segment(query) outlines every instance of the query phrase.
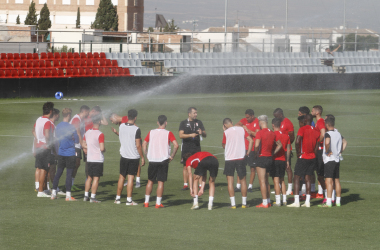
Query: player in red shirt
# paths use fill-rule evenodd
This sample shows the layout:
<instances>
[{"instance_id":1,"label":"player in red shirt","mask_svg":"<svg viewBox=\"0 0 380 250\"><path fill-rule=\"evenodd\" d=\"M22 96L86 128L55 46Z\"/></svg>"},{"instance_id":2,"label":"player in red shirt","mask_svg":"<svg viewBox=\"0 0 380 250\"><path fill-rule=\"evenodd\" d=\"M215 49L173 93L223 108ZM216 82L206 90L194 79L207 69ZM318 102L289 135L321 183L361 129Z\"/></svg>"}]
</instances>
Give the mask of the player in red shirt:
<instances>
[{"instance_id":1,"label":"player in red shirt","mask_svg":"<svg viewBox=\"0 0 380 250\"><path fill-rule=\"evenodd\" d=\"M276 206L281 206L281 199L280 195L281 191L283 196L283 205L287 205L286 193L286 189L284 180L285 170L290 167L290 159L291 147L289 135L281 131L281 118L274 118L272 121L272 125L274 132L276 136L276 141L281 141L282 147L278 153L274 155L274 164L272 168L271 175L273 179L276 201L274 204ZM280 190L280 184L282 190Z\"/></svg>"},{"instance_id":2,"label":"player in red shirt","mask_svg":"<svg viewBox=\"0 0 380 250\"><path fill-rule=\"evenodd\" d=\"M271 170L273 163L273 155L278 153L282 146L280 140L276 141L276 137L275 133L268 128L268 118L265 114L258 117L261 130L256 133L255 149L256 157L256 168L259 180L261 193L262 194L263 202L255 207L263 208L267 208L272 205L270 205L270 188L268 180L269 173Z\"/></svg>"},{"instance_id":3,"label":"player in red shirt","mask_svg":"<svg viewBox=\"0 0 380 250\"><path fill-rule=\"evenodd\" d=\"M83 138L85 131L85 127L84 123L85 119L89 116L90 109L87 105L83 105L80 107L80 111L78 114L74 115L70 121L70 125L71 123L76 129L77 134L79 139L79 143L75 144L76 162L75 167L72 174L72 186L71 190L73 191L79 191L80 189L75 186L74 183L77 172L80 166L80 164L82 157L82 146Z\"/></svg>"},{"instance_id":4,"label":"player in red shirt","mask_svg":"<svg viewBox=\"0 0 380 250\"><path fill-rule=\"evenodd\" d=\"M250 136L253 140L253 146L254 144L255 136L258 131L260 130L259 123L258 119L254 116L254 111L251 109L247 109L245 112L245 118L241 119L236 125L237 126L241 126L244 128L245 132L245 137L246 137ZM252 187L256 172L255 170L256 164L254 160L254 145L249 155L245 157L246 163L250 168L251 169L250 178L248 189L248 192L252 192ZM235 192L239 192L240 190L241 183L240 182L239 176L237 176L237 185L235 189ZM249 142L246 138L245 140L245 147L246 151L248 150Z\"/></svg>"},{"instance_id":5,"label":"player in red shirt","mask_svg":"<svg viewBox=\"0 0 380 250\"><path fill-rule=\"evenodd\" d=\"M306 115L298 118L299 122L300 128L297 134L296 143L295 143L297 155L297 161L295 166L294 179L295 192L294 199L294 203L287 207L300 207L299 197L300 179L303 175L306 183L306 200L302 207L310 207L310 197L311 185L310 178L314 170L316 162L316 154L318 146L319 140L319 132L315 128L311 126L312 119L312 115Z\"/></svg>"},{"instance_id":6,"label":"player in red shirt","mask_svg":"<svg viewBox=\"0 0 380 250\"><path fill-rule=\"evenodd\" d=\"M54 103L50 102L46 102L43 106L43 116L38 118L36 121L34 130L35 134L35 166L39 171L38 182L39 180L39 187L37 197L50 197L50 195L44 193L44 187L47 184L45 183L48 171L49 171L49 159L51 154L50 135L51 125L50 118L52 114L54 107Z\"/></svg>"},{"instance_id":7,"label":"player in red shirt","mask_svg":"<svg viewBox=\"0 0 380 250\"><path fill-rule=\"evenodd\" d=\"M112 112L109 118L112 124L114 124L120 126L120 124L129 122L128 121L128 116L120 116ZM139 163L138 170L136 177L136 184L135 186L136 188L140 188L141 187L140 180L141 169L141 165ZM111 127L111 129L118 137L119 135L119 133L115 128ZM127 180L124 184L124 186L127 186L128 181ZM142 142L141 143L142 145Z\"/></svg>"},{"instance_id":8,"label":"player in red shirt","mask_svg":"<svg viewBox=\"0 0 380 250\"><path fill-rule=\"evenodd\" d=\"M323 194L326 193L326 188L324 178L324 169L323 156L322 158L323 152L323 146L324 136L326 131L325 122L323 118L321 117L322 115L323 110L322 106L318 105L315 105L311 111L311 115L316 118L316 122L315 127L320 133L320 137L319 139L320 141L317 153L317 158L316 156L317 163L318 187L318 193L315 198L324 198Z\"/></svg>"},{"instance_id":9,"label":"player in red shirt","mask_svg":"<svg viewBox=\"0 0 380 250\"><path fill-rule=\"evenodd\" d=\"M191 210L199 209L198 200L198 196L201 196L204 192L205 185L207 176L207 169L210 173L209 182L209 197L208 210L212 210L215 190L215 180L218 174L219 162L215 156L208 152L198 152L194 154L188 153L187 157L186 165L188 172L189 179L190 195L194 197L194 202ZM202 177L202 184L200 189L198 193L198 183ZM191 168L195 169L193 178L192 175Z\"/></svg>"},{"instance_id":10,"label":"player in red shirt","mask_svg":"<svg viewBox=\"0 0 380 250\"><path fill-rule=\"evenodd\" d=\"M273 115L276 119L277 118L281 119L281 126L280 130L285 133L289 135L291 145L294 141L295 137L294 136L294 127L292 123L288 118L284 117L283 110L280 108L278 108L274 110ZM292 152L291 155L289 159L289 168L286 168L286 170L288 178L288 189L286 194L289 195L293 194L292 190L293 176L293 172L291 166L291 159L293 155L292 156Z\"/></svg>"}]
</instances>

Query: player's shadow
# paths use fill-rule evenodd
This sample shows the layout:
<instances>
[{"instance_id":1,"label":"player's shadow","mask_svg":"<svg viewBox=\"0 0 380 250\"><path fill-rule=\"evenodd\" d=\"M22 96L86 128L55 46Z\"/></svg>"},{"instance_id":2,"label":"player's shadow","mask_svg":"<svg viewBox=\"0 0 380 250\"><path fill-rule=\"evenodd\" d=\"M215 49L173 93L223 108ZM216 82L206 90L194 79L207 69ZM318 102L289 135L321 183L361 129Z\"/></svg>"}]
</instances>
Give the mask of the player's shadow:
<instances>
[{"instance_id":1,"label":"player's shadow","mask_svg":"<svg viewBox=\"0 0 380 250\"><path fill-rule=\"evenodd\" d=\"M213 210L216 209L225 208L231 206L231 204L226 202L214 202L213 205ZM204 203L200 208L206 208L207 210L208 206L208 203Z\"/></svg>"},{"instance_id":2,"label":"player's shadow","mask_svg":"<svg viewBox=\"0 0 380 250\"><path fill-rule=\"evenodd\" d=\"M258 205L262 203L262 198L254 198L252 199L247 201L247 205L249 205L251 207L256 207L254 206Z\"/></svg>"},{"instance_id":3,"label":"player's shadow","mask_svg":"<svg viewBox=\"0 0 380 250\"><path fill-rule=\"evenodd\" d=\"M119 181L107 181L103 182L100 182L99 185L101 187L112 186L116 186L118 182Z\"/></svg>"},{"instance_id":4,"label":"player's shadow","mask_svg":"<svg viewBox=\"0 0 380 250\"><path fill-rule=\"evenodd\" d=\"M192 204L192 198L190 195L189 198L183 199L176 199L168 200L168 198L163 198L163 200L166 200L166 205L169 206L179 206L185 204ZM164 197L167 195L163 195ZM173 196L175 195L171 195L169 196Z\"/></svg>"},{"instance_id":5,"label":"player's shadow","mask_svg":"<svg viewBox=\"0 0 380 250\"><path fill-rule=\"evenodd\" d=\"M227 186L227 183L215 183L215 187L223 187Z\"/></svg>"},{"instance_id":6,"label":"player's shadow","mask_svg":"<svg viewBox=\"0 0 380 250\"><path fill-rule=\"evenodd\" d=\"M342 197L341 201L341 205L345 205L349 203L360 201L360 200L364 200L365 199L361 198L359 194L350 194L347 196Z\"/></svg>"}]
</instances>

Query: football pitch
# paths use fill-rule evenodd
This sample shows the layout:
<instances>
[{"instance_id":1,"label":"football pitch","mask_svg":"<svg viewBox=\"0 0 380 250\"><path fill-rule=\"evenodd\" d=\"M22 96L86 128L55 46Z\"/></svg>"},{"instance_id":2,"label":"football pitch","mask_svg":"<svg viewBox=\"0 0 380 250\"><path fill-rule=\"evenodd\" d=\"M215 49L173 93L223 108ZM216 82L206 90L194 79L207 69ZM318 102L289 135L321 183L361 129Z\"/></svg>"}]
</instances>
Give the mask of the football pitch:
<instances>
[{"instance_id":1,"label":"football pitch","mask_svg":"<svg viewBox=\"0 0 380 250\"><path fill-rule=\"evenodd\" d=\"M81 100L56 100L52 98L0 99L0 195L0 249L35 249L44 247L54 249L244 249L252 248L271 249L318 249L322 248L341 249L378 249L378 234L380 227L380 167L380 136L378 130L380 122L380 90L358 90L354 91L324 91L302 92L213 94L150 96L137 102L129 103L130 97L86 97ZM100 180L97 197L103 203L93 204L83 201L85 176L83 161L74 183L83 190L71 193L78 202L66 202L63 195L60 199L37 198L34 189L34 158L32 154L32 130L35 120L42 115L42 104L47 101L54 101L56 109L71 108L74 114L78 112L81 105L95 106L99 104L104 111L126 115L129 108L136 108L139 112L136 124L140 127L144 138L150 129L155 129L158 115L165 114L168 118L168 130L172 131L179 142L178 132L179 122L187 118L187 108L194 105L198 110L198 117L204 124L207 134L201 143L202 149L216 155L220 164L216 185L213 211L207 211L208 195L208 184L200 202L200 210L191 211L192 199L188 191L181 191L183 184L180 150L169 166L169 173L162 202L166 207L162 209L154 209L156 184L153 189L149 208L143 208L145 188L147 181L147 164L142 167L141 179L142 187L133 190L133 199L139 206L125 206L127 190L123 189L121 205L114 204L119 173L119 162L120 158L118 137L110 130L115 125L101 126L100 130L105 134L105 152L104 175ZM272 207L268 209L255 208L262 201L256 176L252 193L248 193L247 203L251 206L246 209L241 209L241 193L236 193L237 210L229 209L230 201L227 189L227 181L223 174L224 162L223 149L221 145L223 135L222 120L228 116L235 123L244 117L245 109L253 108L256 117L266 113L271 121L273 109L280 107L298 130L297 112L300 106L312 107L319 104L324 108L323 115L332 114L336 116L336 127L348 142L340 170L342 189L342 207L319 208L322 199L311 199L311 208ZM65 172L60 180L60 188L65 184ZM292 158L293 171L296 159Z\"/></svg>"}]
</instances>

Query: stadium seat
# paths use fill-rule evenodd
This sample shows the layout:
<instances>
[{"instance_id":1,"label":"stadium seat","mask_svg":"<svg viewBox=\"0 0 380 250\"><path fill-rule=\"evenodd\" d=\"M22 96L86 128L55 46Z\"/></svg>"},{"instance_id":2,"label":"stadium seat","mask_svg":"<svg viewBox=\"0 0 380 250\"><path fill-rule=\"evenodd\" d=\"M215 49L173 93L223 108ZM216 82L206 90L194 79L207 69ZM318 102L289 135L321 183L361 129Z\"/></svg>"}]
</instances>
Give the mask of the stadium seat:
<instances>
[{"instance_id":1,"label":"stadium seat","mask_svg":"<svg viewBox=\"0 0 380 250\"><path fill-rule=\"evenodd\" d=\"M92 68L87 67L85 70L85 76L90 77L94 76L93 75ZM95 74L95 71L94 72Z\"/></svg>"},{"instance_id":2,"label":"stadium seat","mask_svg":"<svg viewBox=\"0 0 380 250\"><path fill-rule=\"evenodd\" d=\"M104 71L104 73L105 77L109 77L110 75L110 69L109 68L105 68Z\"/></svg>"},{"instance_id":3,"label":"stadium seat","mask_svg":"<svg viewBox=\"0 0 380 250\"><path fill-rule=\"evenodd\" d=\"M108 59L112 59L112 54L110 53L103 53L105 54L105 58Z\"/></svg>"},{"instance_id":4,"label":"stadium seat","mask_svg":"<svg viewBox=\"0 0 380 250\"><path fill-rule=\"evenodd\" d=\"M0 69L0 78L5 78L5 74L3 69Z\"/></svg>"},{"instance_id":5,"label":"stadium seat","mask_svg":"<svg viewBox=\"0 0 380 250\"><path fill-rule=\"evenodd\" d=\"M1 53L0 59L3 60L7 60L7 54L5 53Z\"/></svg>"},{"instance_id":6,"label":"stadium seat","mask_svg":"<svg viewBox=\"0 0 380 250\"><path fill-rule=\"evenodd\" d=\"M87 59L86 64L87 69L89 67L91 67L91 69L94 65L93 61L91 60L93 59Z\"/></svg>"},{"instance_id":7,"label":"stadium seat","mask_svg":"<svg viewBox=\"0 0 380 250\"><path fill-rule=\"evenodd\" d=\"M99 68L93 67L91 68L87 68L90 69L91 69L92 75L93 76L99 76L98 69Z\"/></svg>"},{"instance_id":8,"label":"stadium seat","mask_svg":"<svg viewBox=\"0 0 380 250\"><path fill-rule=\"evenodd\" d=\"M73 58L76 59L80 59L80 56L78 52L74 52L73 54Z\"/></svg>"},{"instance_id":9,"label":"stadium seat","mask_svg":"<svg viewBox=\"0 0 380 250\"><path fill-rule=\"evenodd\" d=\"M56 68L60 68L61 67L60 62L63 61L65 62L66 61L62 59L60 60L54 60L53 63L53 67Z\"/></svg>"},{"instance_id":10,"label":"stadium seat","mask_svg":"<svg viewBox=\"0 0 380 250\"><path fill-rule=\"evenodd\" d=\"M6 66L4 62L5 61L0 60L0 69L4 69Z\"/></svg>"},{"instance_id":11,"label":"stadium seat","mask_svg":"<svg viewBox=\"0 0 380 250\"><path fill-rule=\"evenodd\" d=\"M18 77L21 78L26 78L29 76L26 75L26 71L23 70L25 69L18 69Z\"/></svg>"},{"instance_id":12,"label":"stadium seat","mask_svg":"<svg viewBox=\"0 0 380 250\"><path fill-rule=\"evenodd\" d=\"M20 60L26 60L27 58L25 53L20 53L19 56L20 56Z\"/></svg>"},{"instance_id":13,"label":"stadium seat","mask_svg":"<svg viewBox=\"0 0 380 250\"><path fill-rule=\"evenodd\" d=\"M72 70L72 74L73 72L72 77L78 77L79 75L78 68L74 67ZM83 71L83 68L82 69Z\"/></svg>"},{"instance_id":14,"label":"stadium seat","mask_svg":"<svg viewBox=\"0 0 380 250\"><path fill-rule=\"evenodd\" d=\"M13 53L7 53L7 60L14 61Z\"/></svg>"},{"instance_id":15,"label":"stadium seat","mask_svg":"<svg viewBox=\"0 0 380 250\"><path fill-rule=\"evenodd\" d=\"M40 60L39 62L40 66L38 67L42 68L46 68L46 65L45 60Z\"/></svg>"},{"instance_id":16,"label":"stadium seat","mask_svg":"<svg viewBox=\"0 0 380 250\"><path fill-rule=\"evenodd\" d=\"M12 61L7 61L9 60L5 61L5 67L8 68L13 68L13 66L11 62Z\"/></svg>"},{"instance_id":17,"label":"stadium seat","mask_svg":"<svg viewBox=\"0 0 380 250\"><path fill-rule=\"evenodd\" d=\"M106 67L112 67L112 64L110 59L106 59L106 61L105 59Z\"/></svg>"},{"instance_id":18,"label":"stadium seat","mask_svg":"<svg viewBox=\"0 0 380 250\"><path fill-rule=\"evenodd\" d=\"M14 60L21 60L20 55L19 53L15 53L13 54Z\"/></svg>"},{"instance_id":19,"label":"stadium seat","mask_svg":"<svg viewBox=\"0 0 380 250\"><path fill-rule=\"evenodd\" d=\"M125 60L121 59L117 59L117 62L119 67L123 67L123 61Z\"/></svg>"},{"instance_id":20,"label":"stadium seat","mask_svg":"<svg viewBox=\"0 0 380 250\"><path fill-rule=\"evenodd\" d=\"M35 77L40 77L39 71L36 69L32 69L32 76Z\"/></svg>"},{"instance_id":21,"label":"stadium seat","mask_svg":"<svg viewBox=\"0 0 380 250\"><path fill-rule=\"evenodd\" d=\"M11 77L14 78L19 78L18 71L17 69L12 69L11 72Z\"/></svg>"},{"instance_id":22,"label":"stadium seat","mask_svg":"<svg viewBox=\"0 0 380 250\"><path fill-rule=\"evenodd\" d=\"M100 59L99 62L99 67L104 67L102 68L106 67L106 60L108 59Z\"/></svg>"},{"instance_id":23,"label":"stadium seat","mask_svg":"<svg viewBox=\"0 0 380 250\"><path fill-rule=\"evenodd\" d=\"M40 59L42 60L46 60L47 58L47 53L46 52L42 52L40 55Z\"/></svg>"},{"instance_id":24,"label":"stadium seat","mask_svg":"<svg viewBox=\"0 0 380 250\"><path fill-rule=\"evenodd\" d=\"M86 71L85 73L84 68L80 67L82 68L79 68L79 76L85 76L86 75Z\"/></svg>"},{"instance_id":25,"label":"stadium seat","mask_svg":"<svg viewBox=\"0 0 380 250\"><path fill-rule=\"evenodd\" d=\"M52 78L52 70L50 69L45 69L46 77L47 78Z\"/></svg>"},{"instance_id":26,"label":"stadium seat","mask_svg":"<svg viewBox=\"0 0 380 250\"><path fill-rule=\"evenodd\" d=\"M99 64L98 59L94 59L96 58L92 59L93 67L99 67Z\"/></svg>"},{"instance_id":27,"label":"stadium seat","mask_svg":"<svg viewBox=\"0 0 380 250\"><path fill-rule=\"evenodd\" d=\"M58 77L59 77L62 78L60 77L65 77L63 70L64 69L58 69ZM69 69L66 69L66 73L67 71ZM67 73L66 76L67 78Z\"/></svg>"},{"instance_id":28,"label":"stadium seat","mask_svg":"<svg viewBox=\"0 0 380 250\"><path fill-rule=\"evenodd\" d=\"M34 53L32 54L33 60L39 60L39 54L38 53Z\"/></svg>"},{"instance_id":29,"label":"stadium seat","mask_svg":"<svg viewBox=\"0 0 380 250\"><path fill-rule=\"evenodd\" d=\"M72 67L77 68L81 67L81 63L79 59L74 59L73 64L74 65L68 65L68 67Z\"/></svg>"},{"instance_id":30,"label":"stadium seat","mask_svg":"<svg viewBox=\"0 0 380 250\"><path fill-rule=\"evenodd\" d=\"M74 56L72 52L68 52L67 54L67 58L71 60L75 59L74 58Z\"/></svg>"},{"instance_id":31,"label":"stadium seat","mask_svg":"<svg viewBox=\"0 0 380 250\"><path fill-rule=\"evenodd\" d=\"M56 60L60 60L61 58L60 52L54 52L54 59Z\"/></svg>"},{"instance_id":32,"label":"stadium seat","mask_svg":"<svg viewBox=\"0 0 380 250\"><path fill-rule=\"evenodd\" d=\"M46 73L45 69L40 68L39 71L40 77L46 78L44 77L46 77Z\"/></svg>"},{"instance_id":33,"label":"stadium seat","mask_svg":"<svg viewBox=\"0 0 380 250\"><path fill-rule=\"evenodd\" d=\"M11 78L12 76L11 70L9 69L7 69L3 72L5 73L5 77L7 78Z\"/></svg>"},{"instance_id":34,"label":"stadium seat","mask_svg":"<svg viewBox=\"0 0 380 250\"><path fill-rule=\"evenodd\" d=\"M151 53L146 53L145 56L145 60L151 60L152 58L152 57Z\"/></svg>"},{"instance_id":35,"label":"stadium seat","mask_svg":"<svg viewBox=\"0 0 380 250\"><path fill-rule=\"evenodd\" d=\"M51 71L52 73L51 77L54 78L58 78L58 71L56 69L52 69ZM63 75L63 70L62 73Z\"/></svg>"},{"instance_id":36,"label":"stadium seat","mask_svg":"<svg viewBox=\"0 0 380 250\"><path fill-rule=\"evenodd\" d=\"M130 72L128 68L123 68L123 70L122 75L125 76L130 76Z\"/></svg>"},{"instance_id":37,"label":"stadium seat","mask_svg":"<svg viewBox=\"0 0 380 250\"><path fill-rule=\"evenodd\" d=\"M68 58L67 53L66 52L62 52L60 56L61 56L61 59L63 59L67 60Z\"/></svg>"},{"instance_id":38,"label":"stadium seat","mask_svg":"<svg viewBox=\"0 0 380 250\"><path fill-rule=\"evenodd\" d=\"M87 60L85 59L81 59L79 60L80 62L80 67L85 67L83 68L87 67Z\"/></svg>"},{"instance_id":39,"label":"stadium seat","mask_svg":"<svg viewBox=\"0 0 380 250\"><path fill-rule=\"evenodd\" d=\"M87 59L93 59L94 57L92 53L90 52L89 51L86 55Z\"/></svg>"},{"instance_id":40,"label":"stadium seat","mask_svg":"<svg viewBox=\"0 0 380 250\"><path fill-rule=\"evenodd\" d=\"M66 77L72 77L73 76L73 72L71 68L67 68L66 71Z\"/></svg>"},{"instance_id":41,"label":"stadium seat","mask_svg":"<svg viewBox=\"0 0 380 250\"><path fill-rule=\"evenodd\" d=\"M102 52L98 55L100 55L100 58L105 59L106 59L106 54L103 52Z\"/></svg>"},{"instance_id":42,"label":"stadium seat","mask_svg":"<svg viewBox=\"0 0 380 250\"><path fill-rule=\"evenodd\" d=\"M47 55L47 59L54 60L54 54L52 52L48 52Z\"/></svg>"},{"instance_id":43,"label":"stadium seat","mask_svg":"<svg viewBox=\"0 0 380 250\"><path fill-rule=\"evenodd\" d=\"M26 55L26 59L29 60L33 60L33 56L32 53L27 53Z\"/></svg>"},{"instance_id":44,"label":"stadium seat","mask_svg":"<svg viewBox=\"0 0 380 250\"><path fill-rule=\"evenodd\" d=\"M98 75L102 77L103 76L105 76L104 68L98 68Z\"/></svg>"},{"instance_id":45,"label":"stadium seat","mask_svg":"<svg viewBox=\"0 0 380 250\"><path fill-rule=\"evenodd\" d=\"M20 68L20 61L14 61L13 63L13 67L16 68Z\"/></svg>"},{"instance_id":46,"label":"stadium seat","mask_svg":"<svg viewBox=\"0 0 380 250\"><path fill-rule=\"evenodd\" d=\"M95 59L99 59L100 57L99 53L98 52L94 52L93 55L94 60Z\"/></svg>"},{"instance_id":47,"label":"stadium seat","mask_svg":"<svg viewBox=\"0 0 380 250\"><path fill-rule=\"evenodd\" d=\"M113 60L111 61L112 63L112 67L119 67L118 64L117 60Z\"/></svg>"},{"instance_id":48,"label":"stadium seat","mask_svg":"<svg viewBox=\"0 0 380 250\"><path fill-rule=\"evenodd\" d=\"M52 68L52 62L49 60L45 60L45 67L48 68Z\"/></svg>"},{"instance_id":49,"label":"stadium seat","mask_svg":"<svg viewBox=\"0 0 380 250\"><path fill-rule=\"evenodd\" d=\"M111 67L111 75L114 76L118 76L118 72L119 73L117 69L118 68L113 67L112 69Z\"/></svg>"},{"instance_id":50,"label":"stadium seat","mask_svg":"<svg viewBox=\"0 0 380 250\"><path fill-rule=\"evenodd\" d=\"M87 58L86 53L82 52L80 54L80 58L82 59L86 59Z\"/></svg>"},{"instance_id":51,"label":"stadium seat","mask_svg":"<svg viewBox=\"0 0 380 250\"><path fill-rule=\"evenodd\" d=\"M40 63L39 60L34 60L33 63L33 68L39 68L40 67Z\"/></svg>"}]
</instances>

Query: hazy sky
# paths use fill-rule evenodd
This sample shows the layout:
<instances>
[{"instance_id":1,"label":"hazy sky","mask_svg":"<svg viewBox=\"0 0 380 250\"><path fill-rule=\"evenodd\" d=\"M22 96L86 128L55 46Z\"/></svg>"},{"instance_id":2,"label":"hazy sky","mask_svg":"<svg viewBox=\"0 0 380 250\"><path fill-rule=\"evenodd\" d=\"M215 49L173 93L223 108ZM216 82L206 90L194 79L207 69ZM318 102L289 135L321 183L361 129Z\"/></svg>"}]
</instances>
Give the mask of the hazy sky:
<instances>
[{"instance_id":1,"label":"hazy sky","mask_svg":"<svg viewBox=\"0 0 380 250\"><path fill-rule=\"evenodd\" d=\"M211 26L215 27L224 25L224 8L225 0L145 0L145 27L154 26L155 13L163 14L167 20L174 18L179 27L184 28L192 28L192 25L187 23L183 24L182 21L191 20L198 20L198 27L195 29L203 29ZM288 23L289 27L337 27L343 25L344 0L288 0ZM251 26L272 25L280 26L285 24L285 0L228 0L228 26L233 26L236 22L238 15L241 25ZM346 0L346 21L347 27L356 28L370 28L380 33L380 0Z\"/></svg>"}]
</instances>

